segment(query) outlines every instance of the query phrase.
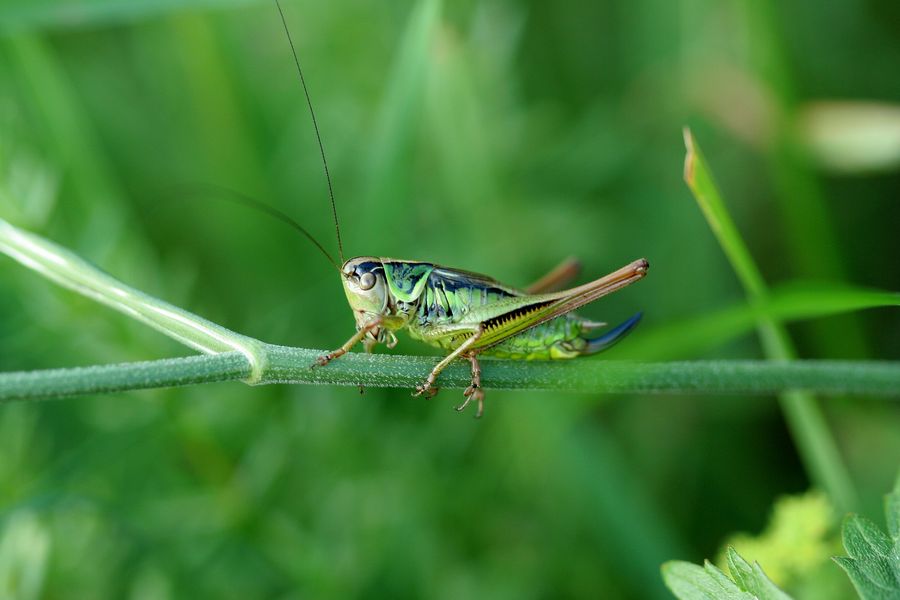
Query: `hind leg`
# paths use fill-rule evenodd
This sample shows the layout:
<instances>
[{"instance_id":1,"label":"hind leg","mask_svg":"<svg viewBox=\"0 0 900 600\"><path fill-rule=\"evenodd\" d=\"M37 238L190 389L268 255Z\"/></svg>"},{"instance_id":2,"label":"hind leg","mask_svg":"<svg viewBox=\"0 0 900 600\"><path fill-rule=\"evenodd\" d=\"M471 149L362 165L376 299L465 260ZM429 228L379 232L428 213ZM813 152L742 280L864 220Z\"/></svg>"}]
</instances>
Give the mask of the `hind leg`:
<instances>
[{"instance_id":1,"label":"hind leg","mask_svg":"<svg viewBox=\"0 0 900 600\"><path fill-rule=\"evenodd\" d=\"M581 267L580 261L573 257L569 257L552 270L538 280L527 287L525 291L530 294L536 294L560 290L569 282L575 278L580 271Z\"/></svg>"},{"instance_id":2,"label":"hind leg","mask_svg":"<svg viewBox=\"0 0 900 600\"><path fill-rule=\"evenodd\" d=\"M456 411L463 411L472 400L477 400L478 406L475 418L481 418L484 410L484 393L481 384L481 369L477 358L477 354L473 353L465 357L470 361L471 367L471 375L472 377L470 386L464 392L465 399L462 404L456 407Z\"/></svg>"}]
</instances>

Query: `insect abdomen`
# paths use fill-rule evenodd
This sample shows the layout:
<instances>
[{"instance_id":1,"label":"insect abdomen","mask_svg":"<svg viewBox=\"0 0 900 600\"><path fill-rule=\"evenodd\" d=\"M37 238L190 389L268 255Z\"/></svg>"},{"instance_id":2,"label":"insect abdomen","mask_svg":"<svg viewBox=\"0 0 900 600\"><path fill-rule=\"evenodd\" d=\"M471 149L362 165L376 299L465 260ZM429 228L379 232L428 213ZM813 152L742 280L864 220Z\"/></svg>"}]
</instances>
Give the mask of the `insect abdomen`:
<instances>
[{"instance_id":1,"label":"insect abdomen","mask_svg":"<svg viewBox=\"0 0 900 600\"><path fill-rule=\"evenodd\" d=\"M502 341L484 350L483 354L502 358L524 360L562 359L573 358L584 353L588 347L588 340L582 337L584 327L583 322L579 317L565 315L536 326Z\"/></svg>"},{"instance_id":2,"label":"insect abdomen","mask_svg":"<svg viewBox=\"0 0 900 600\"><path fill-rule=\"evenodd\" d=\"M531 360L550 359L567 359L600 352L610 347L627 335L640 321L643 313L638 313L612 329L602 331L575 315L564 315L516 335L486 349L483 353L503 358Z\"/></svg>"}]
</instances>

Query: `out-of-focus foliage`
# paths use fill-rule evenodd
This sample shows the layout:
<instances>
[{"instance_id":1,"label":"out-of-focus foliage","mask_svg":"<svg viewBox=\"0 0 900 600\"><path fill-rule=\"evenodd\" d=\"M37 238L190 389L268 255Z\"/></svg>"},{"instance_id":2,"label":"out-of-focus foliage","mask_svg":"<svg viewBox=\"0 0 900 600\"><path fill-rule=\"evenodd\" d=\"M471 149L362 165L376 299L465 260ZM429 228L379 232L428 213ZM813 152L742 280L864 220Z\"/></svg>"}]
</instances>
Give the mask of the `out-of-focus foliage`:
<instances>
[{"instance_id":1,"label":"out-of-focus foliage","mask_svg":"<svg viewBox=\"0 0 900 600\"><path fill-rule=\"evenodd\" d=\"M849 285L896 291L900 288L896 158L889 160L890 131L841 137L847 114L822 110L823 102L875 103L892 114L900 103L900 10L895 2L669 1L410 0L395 2L285 0L284 7L312 93L332 171L347 253L428 259L525 285L569 254L582 258L589 278L645 255L653 265L648 279L589 308L585 314L614 323L643 308L646 319L632 338L600 357L646 358L627 349L655 335L654 358L759 357L758 342L741 327L725 337L715 328L686 344L665 329L736 305L744 294L682 180L682 125L692 126L755 261L773 289L815 279L826 292ZM767 398L621 397L491 391L482 422L452 412L457 393L447 391L427 403L402 391L289 387L254 389L235 384L4 407L0 415L0 540L28 538L3 557L2 573L38 597L497 597L667 598L658 566L666 560L709 557L733 531L760 531L777 497L810 487L775 401ZM270 2L43 0L0 4L0 216L66 245L129 283L244 333L272 342L323 348L343 343L354 327L333 269L293 231L233 205L187 197L184 184L213 183L245 192L292 214L331 248L335 245L317 146L277 10ZM0 258L0 369L13 370L154 358L184 353L178 345ZM862 500L859 512L874 517L898 465L900 417L896 405L856 398L823 403ZM790 325L801 357L899 359L900 321L896 310L878 309ZM400 350L429 352L404 337Z\"/></svg>"},{"instance_id":2,"label":"out-of-focus foliage","mask_svg":"<svg viewBox=\"0 0 900 600\"><path fill-rule=\"evenodd\" d=\"M882 170L893 171L900 167L900 106L893 104L885 104L858 102L823 102L809 104L800 116L799 123L802 137L806 140L811 153L823 167L838 172L851 173Z\"/></svg>"},{"instance_id":3,"label":"out-of-focus foliage","mask_svg":"<svg viewBox=\"0 0 900 600\"><path fill-rule=\"evenodd\" d=\"M0 595L5 598L28 600L39 598L42 590L50 547L50 537L46 527L29 511L7 515L3 535L0 539Z\"/></svg>"}]
</instances>

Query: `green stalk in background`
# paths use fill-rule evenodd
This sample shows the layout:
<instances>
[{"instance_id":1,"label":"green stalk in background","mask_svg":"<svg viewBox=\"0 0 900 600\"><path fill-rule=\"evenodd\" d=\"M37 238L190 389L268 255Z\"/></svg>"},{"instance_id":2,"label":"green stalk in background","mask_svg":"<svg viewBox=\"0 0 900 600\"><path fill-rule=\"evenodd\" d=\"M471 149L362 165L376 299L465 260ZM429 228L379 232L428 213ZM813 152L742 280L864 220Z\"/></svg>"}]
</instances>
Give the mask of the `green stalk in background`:
<instances>
[{"instance_id":1,"label":"green stalk in background","mask_svg":"<svg viewBox=\"0 0 900 600\"><path fill-rule=\"evenodd\" d=\"M797 138L797 113L798 101L785 43L784 25L779 22L777 3L769 0L740 3L749 28L748 34L753 63L757 76L765 85L774 104L774 119L771 139L767 140L769 148L766 154L778 208L788 234L785 241L795 270L805 277L839 280L846 278L846 269L838 250L840 246L831 215L827 208L820 183L812 169L807 153ZM819 325L812 331L821 346L828 349L841 348L842 356L865 357L867 345L857 322L851 320Z\"/></svg>"},{"instance_id":2,"label":"green stalk in background","mask_svg":"<svg viewBox=\"0 0 900 600\"><path fill-rule=\"evenodd\" d=\"M686 154L684 178L744 288L751 306L759 310L757 327L766 357L775 360L796 360L796 351L783 325L761 310L769 302L766 284L726 207L704 158L690 130L686 128L684 132ZM843 512L851 511L857 504L857 496L850 477L829 430L824 417L815 400L807 391L786 391L780 395L782 409L802 460L812 480L827 492L838 509Z\"/></svg>"},{"instance_id":3,"label":"green stalk in background","mask_svg":"<svg viewBox=\"0 0 900 600\"><path fill-rule=\"evenodd\" d=\"M365 193L358 201L357 211L362 211L360 219L373 229L380 230L391 226L390 216L381 208L391 201L410 203L408 162L425 93L427 77L433 53L431 47L438 32L443 2L439 0L418 0L410 12L404 31L398 42L395 58L385 85L384 98L378 113L368 156ZM394 210L406 211L406 204L400 204Z\"/></svg>"}]
</instances>

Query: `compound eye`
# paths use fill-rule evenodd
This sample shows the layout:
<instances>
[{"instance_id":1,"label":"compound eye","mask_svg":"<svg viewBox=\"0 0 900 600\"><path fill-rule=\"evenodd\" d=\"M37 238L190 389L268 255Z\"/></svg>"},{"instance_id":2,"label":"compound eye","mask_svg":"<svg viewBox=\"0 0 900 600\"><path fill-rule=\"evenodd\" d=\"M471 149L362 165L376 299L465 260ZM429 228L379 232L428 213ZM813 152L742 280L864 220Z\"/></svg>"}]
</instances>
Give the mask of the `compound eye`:
<instances>
[{"instance_id":1,"label":"compound eye","mask_svg":"<svg viewBox=\"0 0 900 600\"><path fill-rule=\"evenodd\" d=\"M369 290L373 288L376 282L376 279L374 274L370 272L367 272L361 275L359 285L360 289L365 290Z\"/></svg>"}]
</instances>

